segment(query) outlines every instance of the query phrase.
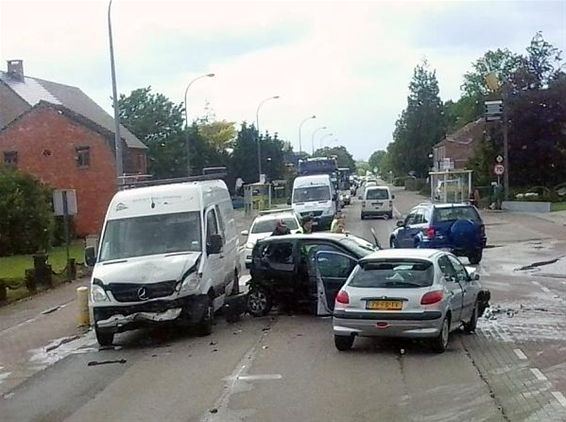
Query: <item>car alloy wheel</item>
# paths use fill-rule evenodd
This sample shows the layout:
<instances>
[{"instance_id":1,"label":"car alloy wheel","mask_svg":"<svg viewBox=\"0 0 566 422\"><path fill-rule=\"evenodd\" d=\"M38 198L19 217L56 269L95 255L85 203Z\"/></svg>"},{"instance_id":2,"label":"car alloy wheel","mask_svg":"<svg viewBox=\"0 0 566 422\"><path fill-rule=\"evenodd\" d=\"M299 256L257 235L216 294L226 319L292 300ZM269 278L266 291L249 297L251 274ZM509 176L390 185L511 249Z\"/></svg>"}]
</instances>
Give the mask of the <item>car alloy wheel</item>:
<instances>
[{"instance_id":1,"label":"car alloy wheel","mask_svg":"<svg viewBox=\"0 0 566 422\"><path fill-rule=\"evenodd\" d=\"M254 316L263 316L270 312L271 306L271 299L265 289L261 288L255 288L250 291L248 295L247 307L250 314Z\"/></svg>"}]
</instances>

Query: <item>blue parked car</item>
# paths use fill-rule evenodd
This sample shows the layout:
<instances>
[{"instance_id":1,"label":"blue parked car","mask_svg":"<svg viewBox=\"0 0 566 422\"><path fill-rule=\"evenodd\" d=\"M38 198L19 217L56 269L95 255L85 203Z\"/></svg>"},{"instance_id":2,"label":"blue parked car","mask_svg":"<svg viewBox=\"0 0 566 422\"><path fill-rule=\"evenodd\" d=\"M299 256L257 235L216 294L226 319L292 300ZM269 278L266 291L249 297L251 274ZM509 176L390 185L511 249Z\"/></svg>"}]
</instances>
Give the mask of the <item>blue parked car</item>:
<instances>
[{"instance_id":1,"label":"blue parked car","mask_svg":"<svg viewBox=\"0 0 566 422\"><path fill-rule=\"evenodd\" d=\"M471 264L478 264L481 260L487 239L484 224L478 211L473 205L465 204L439 204L423 203L413 208L405 219L397 222L397 229L390 235L390 247L395 248L425 248L449 250L456 255L468 257Z\"/></svg>"}]
</instances>

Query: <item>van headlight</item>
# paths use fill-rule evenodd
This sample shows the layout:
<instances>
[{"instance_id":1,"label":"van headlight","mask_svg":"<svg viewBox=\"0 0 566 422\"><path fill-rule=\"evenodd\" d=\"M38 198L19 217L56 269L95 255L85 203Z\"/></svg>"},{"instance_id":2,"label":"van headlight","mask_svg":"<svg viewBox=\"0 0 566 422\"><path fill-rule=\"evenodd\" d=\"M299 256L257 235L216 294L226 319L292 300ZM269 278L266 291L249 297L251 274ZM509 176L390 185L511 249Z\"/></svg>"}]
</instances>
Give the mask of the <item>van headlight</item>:
<instances>
[{"instance_id":1,"label":"van headlight","mask_svg":"<svg viewBox=\"0 0 566 422\"><path fill-rule=\"evenodd\" d=\"M251 242L247 242L245 246L246 249L253 249L255 245L255 243Z\"/></svg>"},{"instance_id":2,"label":"van headlight","mask_svg":"<svg viewBox=\"0 0 566 422\"><path fill-rule=\"evenodd\" d=\"M93 303L100 302L106 302L110 300L107 295L106 292L102 286L101 287L102 282L99 280L95 279L91 287L91 300Z\"/></svg>"},{"instance_id":3,"label":"van headlight","mask_svg":"<svg viewBox=\"0 0 566 422\"><path fill-rule=\"evenodd\" d=\"M187 276L183 281L180 288L180 293L182 293L194 290L197 288L202 278L201 275L196 272L193 272Z\"/></svg>"}]
</instances>

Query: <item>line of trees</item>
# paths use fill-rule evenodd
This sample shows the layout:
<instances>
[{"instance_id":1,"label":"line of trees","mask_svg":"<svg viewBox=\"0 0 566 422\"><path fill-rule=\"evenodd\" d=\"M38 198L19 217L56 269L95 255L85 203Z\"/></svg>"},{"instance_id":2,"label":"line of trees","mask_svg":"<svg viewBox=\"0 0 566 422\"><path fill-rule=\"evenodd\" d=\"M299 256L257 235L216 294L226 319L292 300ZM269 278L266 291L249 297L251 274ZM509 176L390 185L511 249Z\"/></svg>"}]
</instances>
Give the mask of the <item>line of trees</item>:
<instances>
[{"instance_id":1,"label":"line of trees","mask_svg":"<svg viewBox=\"0 0 566 422\"><path fill-rule=\"evenodd\" d=\"M441 102L436 74L426 61L416 66L409 87L410 93L407 99L407 106L401 113L396 123L392 141L386 149L374 152L368 161L370 168L378 167L382 176L391 172L397 177L412 175L425 177L433 163L429 157L435 144L441 141L445 136L482 117L486 100L501 98L503 89L507 94L508 100L506 105L509 115L510 162L512 166L510 183L514 186L544 185L549 186L566 181L566 74L561 51L544 39L542 32L537 32L523 54L518 54L506 49L490 50L471 64L471 70L463 75L462 96L456 101ZM494 157L502 152L502 137L501 124L486 125L485 136L468 165L474 172L476 183L487 184L491 181ZM493 72L501 84L500 90L494 92L488 87L485 76Z\"/></svg>"},{"instance_id":2,"label":"line of trees","mask_svg":"<svg viewBox=\"0 0 566 422\"><path fill-rule=\"evenodd\" d=\"M151 87L135 89L128 95L121 95L118 104L122 123L148 147L148 171L157 179L187 176L187 167L186 138L188 134L192 174L201 174L203 167L224 166L228 169L228 178L230 190L234 187L236 179L240 178L247 184L258 180L257 140L261 141L262 170L270 180L282 179L286 177L288 164L296 164L299 158L292 148L290 142L280 139L277 133L264 132L258 135L255 125L243 122L237 127L236 123L224 120L216 120L212 113L193 122L189 128L185 130L183 105L174 103L164 95L152 92ZM315 152L315 156L323 156L336 155L340 166L355 168L355 163L352 156L344 146L320 149ZM300 158L307 158L308 154L303 154Z\"/></svg>"}]
</instances>

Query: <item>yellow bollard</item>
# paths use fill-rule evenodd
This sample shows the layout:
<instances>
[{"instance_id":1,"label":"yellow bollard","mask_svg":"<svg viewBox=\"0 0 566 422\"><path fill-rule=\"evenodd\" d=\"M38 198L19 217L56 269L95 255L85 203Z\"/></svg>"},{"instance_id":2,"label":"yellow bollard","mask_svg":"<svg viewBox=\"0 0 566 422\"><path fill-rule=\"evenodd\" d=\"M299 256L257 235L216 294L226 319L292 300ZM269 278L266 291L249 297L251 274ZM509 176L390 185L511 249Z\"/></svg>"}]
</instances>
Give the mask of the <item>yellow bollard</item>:
<instances>
[{"instance_id":1,"label":"yellow bollard","mask_svg":"<svg viewBox=\"0 0 566 422\"><path fill-rule=\"evenodd\" d=\"M89 291L88 287L83 286L76 289L77 295L78 322L79 326L89 326L90 324L89 312L88 303L88 297Z\"/></svg>"}]
</instances>

